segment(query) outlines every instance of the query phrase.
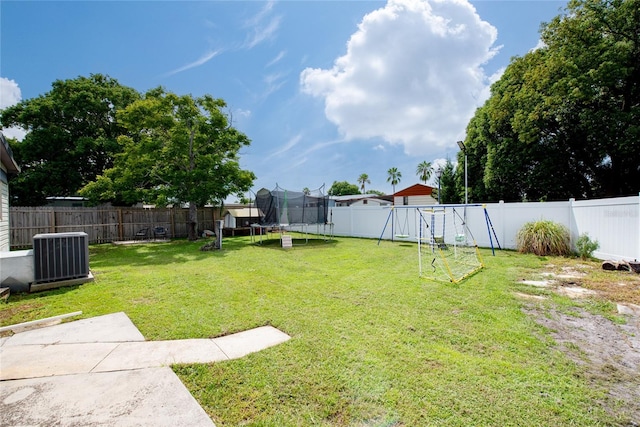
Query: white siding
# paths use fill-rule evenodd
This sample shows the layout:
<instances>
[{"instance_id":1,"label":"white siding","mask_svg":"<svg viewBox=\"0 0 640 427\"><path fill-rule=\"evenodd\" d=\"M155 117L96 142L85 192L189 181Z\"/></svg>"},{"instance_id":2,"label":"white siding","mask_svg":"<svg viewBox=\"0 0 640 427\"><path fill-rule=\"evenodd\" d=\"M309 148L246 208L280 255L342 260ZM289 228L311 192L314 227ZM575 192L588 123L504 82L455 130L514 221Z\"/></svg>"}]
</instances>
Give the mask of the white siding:
<instances>
[{"instance_id":1,"label":"white siding","mask_svg":"<svg viewBox=\"0 0 640 427\"><path fill-rule=\"evenodd\" d=\"M351 206L374 206L389 205L392 203L387 201L378 199L362 199L351 203ZM341 205L336 205L339 206Z\"/></svg>"},{"instance_id":2,"label":"white siding","mask_svg":"<svg viewBox=\"0 0 640 427\"><path fill-rule=\"evenodd\" d=\"M9 207L8 203L9 199L8 194L8 184L4 178L6 175L6 169L2 165L2 172L0 172L0 252L10 250L9 229Z\"/></svg>"},{"instance_id":3,"label":"white siding","mask_svg":"<svg viewBox=\"0 0 640 427\"><path fill-rule=\"evenodd\" d=\"M420 206L437 204L437 200L432 197L433 196L427 195L422 196L408 196L408 205L415 206ZM394 205L403 205L404 201L404 196L395 196L394 199Z\"/></svg>"}]
</instances>

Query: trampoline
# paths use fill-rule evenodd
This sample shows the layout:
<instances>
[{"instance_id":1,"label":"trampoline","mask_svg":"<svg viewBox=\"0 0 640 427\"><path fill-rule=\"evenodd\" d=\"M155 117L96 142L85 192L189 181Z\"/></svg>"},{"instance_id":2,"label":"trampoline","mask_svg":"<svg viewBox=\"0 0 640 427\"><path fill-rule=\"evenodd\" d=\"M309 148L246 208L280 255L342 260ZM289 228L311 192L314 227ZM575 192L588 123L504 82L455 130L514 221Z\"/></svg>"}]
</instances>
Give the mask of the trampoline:
<instances>
[{"instance_id":1,"label":"trampoline","mask_svg":"<svg viewBox=\"0 0 640 427\"><path fill-rule=\"evenodd\" d=\"M282 233L296 231L304 235L305 244L308 242L309 227L315 224L317 228L317 234L324 234L326 239L327 225L332 235L333 226L328 219L328 209L329 201L328 196L324 194L324 185L315 190L306 192L300 191L294 191L283 189L276 184L276 188L272 190L262 189L255 194L256 205L263 215L258 223L251 224L251 240L262 244L262 239L265 234L276 232L280 233L280 240L282 240ZM320 231L320 226L323 226L323 232Z\"/></svg>"}]
</instances>

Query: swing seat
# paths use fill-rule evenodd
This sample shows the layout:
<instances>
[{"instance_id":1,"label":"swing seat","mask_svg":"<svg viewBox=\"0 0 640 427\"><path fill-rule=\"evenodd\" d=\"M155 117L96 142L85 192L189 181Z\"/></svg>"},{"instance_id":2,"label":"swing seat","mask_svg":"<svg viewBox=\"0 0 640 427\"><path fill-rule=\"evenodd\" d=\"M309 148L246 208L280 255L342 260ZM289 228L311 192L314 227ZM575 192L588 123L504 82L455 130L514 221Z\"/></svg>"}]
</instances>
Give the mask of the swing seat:
<instances>
[{"instance_id":1,"label":"swing seat","mask_svg":"<svg viewBox=\"0 0 640 427\"><path fill-rule=\"evenodd\" d=\"M457 234L455 237L456 242L464 242L466 237L465 234Z\"/></svg>"},{"instance_id":2,"label":"swing seat","mask_svg":"<svg viewBox=\"0 0 640 427\"><path fill-rule=\"evenodd\" d=\"M405 239L411 237L407 234L395 234L396 239L397 238L401 238Z\"/></svg>"}]
</instances>

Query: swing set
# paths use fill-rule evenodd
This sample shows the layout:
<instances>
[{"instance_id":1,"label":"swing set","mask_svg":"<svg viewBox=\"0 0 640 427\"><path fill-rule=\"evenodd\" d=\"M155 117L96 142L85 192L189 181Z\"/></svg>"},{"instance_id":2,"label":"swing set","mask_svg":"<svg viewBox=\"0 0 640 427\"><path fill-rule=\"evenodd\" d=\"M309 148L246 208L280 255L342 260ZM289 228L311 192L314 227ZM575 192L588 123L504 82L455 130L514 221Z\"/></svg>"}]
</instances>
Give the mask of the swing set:
<instances>
[{"instance_id":1,"label":"swing set","mask_svg":"<svg viewBox=\"0 0 640 427\"><path fill-rule=\"evenodd\" d=\"M485 205L473 204L470 205L392 206L377 244L379 245L387 228L391 223L391 239L411 240L417 242L419 271L420 276L426 275L436 280L443 280L456 283L460 281L484 267L476 241L467 224L467 208L476 207L482 207L484 218L493 255L495 255L494 240L499 249L500 245ZM413 221L411 221L410 212L413 212Z\"/></svg>"},{"instance_id":2,"label":"swing set","mask_svg":"<svg viewBox=\"0 0 640 427\"><path fill-rule=\"evenodd\" d=\"M390 215L396 217L396 232L394 235L393 224L392 222L392 234L397 238L402 239L406 239L410 237L409 232L409 211L405 209L404 216L404 223L400 224L400 215L398 214L394 215L394 210L395 206L392 206Z\"/></svg>"}]
</instances>

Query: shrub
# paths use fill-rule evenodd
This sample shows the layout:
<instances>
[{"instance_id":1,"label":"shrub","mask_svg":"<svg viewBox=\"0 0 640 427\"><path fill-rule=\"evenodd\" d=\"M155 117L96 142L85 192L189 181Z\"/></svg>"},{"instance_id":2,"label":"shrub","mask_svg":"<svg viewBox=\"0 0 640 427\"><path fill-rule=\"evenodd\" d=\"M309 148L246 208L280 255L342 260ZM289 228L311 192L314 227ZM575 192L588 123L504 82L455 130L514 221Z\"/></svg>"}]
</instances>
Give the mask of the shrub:
<instances>
[{"instance_id":1,"label":"shrub","mask_svg":"<svg viewBox=\"0 0 640 427\"><path fill-rule=\"evenodd\" d=\"M578 254L582 259L592 258L593 252L599 248L599 243L596 239L595 241L591 240L587 233L581 234L576 242L576 246Z\"/></svg>"},{"instance_id":2,"label":"shrub","mask_svg":"<svg viewBox=\"0 0 640 427\"><path fill-rule=\"evenodd\" d=\"M561 224L546 220L526 223L518 232L516 238L518 251L524 253L532 253L540 256L551 255L565 256L571 254L569 232L567 228Z\"/></svg>"}]
</instances>

